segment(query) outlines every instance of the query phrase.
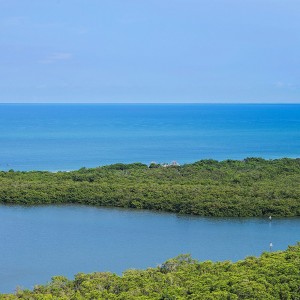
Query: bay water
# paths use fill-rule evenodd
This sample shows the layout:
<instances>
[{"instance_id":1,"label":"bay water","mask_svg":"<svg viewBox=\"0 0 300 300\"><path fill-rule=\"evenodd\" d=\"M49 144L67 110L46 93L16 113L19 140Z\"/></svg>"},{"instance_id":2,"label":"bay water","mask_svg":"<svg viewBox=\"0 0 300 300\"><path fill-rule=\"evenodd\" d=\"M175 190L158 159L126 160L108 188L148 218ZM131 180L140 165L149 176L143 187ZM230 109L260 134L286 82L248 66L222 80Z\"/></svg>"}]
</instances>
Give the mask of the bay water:
<instances>
[{"instance_id":1,"label":"bay water","mask_svg":"<svg viewBox=\"0 0 300 300\"><path fill-rule=\"evenodd\" d=\"M1 205L0 210L0 293L13 292L17 286L33 289L34 284L45 284L55 275L64 275L71 279L76 274L80 272L108 271L120 274L127 269L154 267L168 259L183 253L190 253L192 257L201 260L230 260L237 261L249 255L259 256L263 251L269 251L269 243L273 243L272 251L283 250L300 240L300 218L272 219L264 219L206 218L154 212L80 206L41 206L37 207L5 206Z\"/></svg>"}]
</instances>

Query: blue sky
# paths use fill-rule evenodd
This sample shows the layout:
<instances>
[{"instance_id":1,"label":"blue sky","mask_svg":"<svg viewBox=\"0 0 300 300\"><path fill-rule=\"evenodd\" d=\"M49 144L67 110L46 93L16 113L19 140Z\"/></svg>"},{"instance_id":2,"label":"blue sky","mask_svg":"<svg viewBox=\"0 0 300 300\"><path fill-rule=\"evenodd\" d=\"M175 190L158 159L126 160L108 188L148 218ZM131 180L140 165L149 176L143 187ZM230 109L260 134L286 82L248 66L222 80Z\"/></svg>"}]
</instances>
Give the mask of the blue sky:
<instances>
[{"instance_id":1,"label":"blue sky","mask_svg":"<svg viewBox=\"0 0 300 300\"><path fill-rule=\"evenodd\" d=\"M221 103L225 102L286 103L300 103L300 0L101 0L0 0L0 102L106 102L181 102L186 103L190 102Z\"/></svg>"}]
</instances>

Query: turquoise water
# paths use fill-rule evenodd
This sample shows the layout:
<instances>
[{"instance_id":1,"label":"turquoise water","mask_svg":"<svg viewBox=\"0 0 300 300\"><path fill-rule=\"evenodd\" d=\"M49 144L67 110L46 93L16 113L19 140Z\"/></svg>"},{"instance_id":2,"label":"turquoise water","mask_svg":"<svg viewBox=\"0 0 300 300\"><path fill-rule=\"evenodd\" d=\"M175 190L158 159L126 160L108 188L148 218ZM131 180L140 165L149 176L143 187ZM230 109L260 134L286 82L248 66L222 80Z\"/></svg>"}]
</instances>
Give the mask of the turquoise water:
<instances>
[{"instance_id":1,"label":"turquoise water","mask_svg":"<svg viewBox=\"0 0 300 300\"><path fill-rule=\"evenodd\" d=\"M223 159L240 159L251 156L258 156L266 158L293 157L299 157L300 141L300 105L200 105L195 104L183 105L116 104L112 105L89 105L79 104L75 105L33 104L26 105L18 104L0 104L0 169L5 170L11 169L20 170L68 170L77 169L83 166L92 167L119 162L169 162L175 160L180 163L193 162L204 158Z\"/></svg>"},{"instance_id":2,"label":"turquoise water","mask_svg":"<svg viewBox=\"0 0 300 300\"><path fill-rule=\"evenodd\" d=\"M269 242L273 243L273 250L284 249L300 240L300 218L286 219L273 219L270 223L269 219L221 219L181 216L173 214L78 206L50 206L38 207L0 206L0 218L1 222L0 231L0 292L12 292L17 285L30 288L35 284L47 283L53 275L64 275L70 277L79 272L108 271L120 273L129 268L139 268L154 267L167 259L182 253L190 253L195 258L202 260L239 260L248 255L259 255L264 251L269 251Z\"/></svg>"}]
</instances>

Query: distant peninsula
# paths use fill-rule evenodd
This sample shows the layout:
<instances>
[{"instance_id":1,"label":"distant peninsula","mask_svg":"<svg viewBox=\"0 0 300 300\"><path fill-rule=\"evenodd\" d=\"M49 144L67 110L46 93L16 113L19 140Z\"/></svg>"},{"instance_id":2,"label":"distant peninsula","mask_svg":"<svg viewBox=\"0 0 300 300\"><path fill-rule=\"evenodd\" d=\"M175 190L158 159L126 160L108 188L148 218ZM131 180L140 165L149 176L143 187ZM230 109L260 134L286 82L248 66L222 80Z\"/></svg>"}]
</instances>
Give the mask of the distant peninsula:
<instances>
[{"instance_id":1,"label":"distant peninsula","mask_svg":"<svg viewBox=\"0 0 300 300\"><path fill-rule=\"evenodd\" d=\"M140 163L126 164L116 164L94 168L82 168L76 171L65 172L27 171L0 171L0 203L5 204L32 205L59 204L78 204L113 207L144 209L202 216L221 217L261 217L266 216L283 217L300 216L300 159L285 158L269 160L258 158L247 158L243 160L226 160L222 161L210 160L201 160L191 164L179 165L175 163L168 165L152 163L148 165Z\"/></svg>"}]
</instances>

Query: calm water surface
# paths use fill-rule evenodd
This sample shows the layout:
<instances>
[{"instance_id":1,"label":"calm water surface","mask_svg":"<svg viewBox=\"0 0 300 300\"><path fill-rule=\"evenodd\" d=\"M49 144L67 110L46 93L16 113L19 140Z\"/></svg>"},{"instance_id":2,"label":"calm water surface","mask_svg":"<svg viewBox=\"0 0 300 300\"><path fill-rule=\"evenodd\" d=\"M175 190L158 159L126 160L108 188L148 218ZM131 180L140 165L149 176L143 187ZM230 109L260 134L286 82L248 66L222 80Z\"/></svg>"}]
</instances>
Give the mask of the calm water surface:
<instances>
[{"instance_id":1,"label":"calm water surface","mask_svg":"<svg viewBox=\"0 0 300 300\"><path fill-rule=\"evenodd\" d=\"M201 159L210 158L221 160L226 159L241 159L252 156L268 158L291 157L300 157L300 105L198 105L194 104L144 105L122 104L116 105L57 105L53 104L9 105L0 104L0 170L47 170L52 171L77 169L81 167L94 167L119 162L127 163L132 162L142 162L148 164L152 161L163 163L175 160L181 163L193 162Z\"/></svg>"},{"instance_id":2,"label":"calm water surface","mask_svg":"<svg viewBox=\"0 0 300 300\"><path fill-rule=\"evenodd\" d=\"M239 260L248 255L259 255L264 251L268 251L270 241L274 244L273 250L282 250L300 240L300 218L286 219L274 219L270 222L266 219L223 219L180 216L173 214L79 206L52 206L36 207L0 206L0 292L13 292L17 285L28 288L32 288L34 284L42 284L48 282L53 275L64 275L70 278L78 272L109 271L120 273L129 268L140 268L153 267L167 259L182 253L190 253L195 258L202 260Z\"/></svg>"}]
</instances>

